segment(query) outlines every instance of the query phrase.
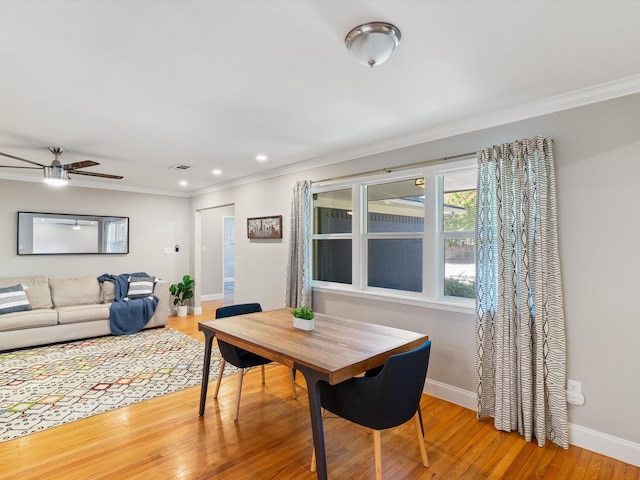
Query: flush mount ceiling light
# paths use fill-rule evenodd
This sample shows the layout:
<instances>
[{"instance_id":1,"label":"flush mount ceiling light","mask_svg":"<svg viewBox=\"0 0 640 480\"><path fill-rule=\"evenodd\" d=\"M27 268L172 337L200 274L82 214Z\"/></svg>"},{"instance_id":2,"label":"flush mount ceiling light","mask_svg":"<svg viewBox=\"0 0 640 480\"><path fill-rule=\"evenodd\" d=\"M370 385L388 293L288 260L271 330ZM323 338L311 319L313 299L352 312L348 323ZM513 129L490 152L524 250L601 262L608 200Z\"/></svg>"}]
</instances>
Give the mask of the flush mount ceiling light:
<instances>
[{"instance_id":1,"label":"flush mount ceiling light","mask_svg":"<svg viewBox=\"0 0 640 480\"><path fill-rule=\"evenodd\" d=\"M360 62L373 68L387 60L400 42L401 34L398 28L391 24L383 22L371 22L356 27L349 32L344 40L347 48L355 57Z\"/></svg>"}]
</instances>

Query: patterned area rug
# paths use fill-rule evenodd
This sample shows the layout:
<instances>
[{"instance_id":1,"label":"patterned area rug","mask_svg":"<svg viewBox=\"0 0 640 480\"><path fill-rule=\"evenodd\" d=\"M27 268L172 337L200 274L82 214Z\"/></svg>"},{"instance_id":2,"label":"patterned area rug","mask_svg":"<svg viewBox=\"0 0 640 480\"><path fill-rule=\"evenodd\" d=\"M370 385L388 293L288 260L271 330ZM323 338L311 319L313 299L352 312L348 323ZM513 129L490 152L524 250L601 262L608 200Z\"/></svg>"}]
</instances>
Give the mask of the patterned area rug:
<instances>
[{"instance_id":1,"label":"patterned area rug","mask_svg":"<svg viewBox=\"0 0 640 480\"><path fill-rule=\"evenodd\" d=\"M169 328L148 329L130 336L109 336L5 353L0 353L0 443L77 420L197 385L201 384L204 344L180 332ZM219 352L213 349L211 361L210 380L217 378L220 362ZM236 371L232 366L227 365L225 376Z\"/></svg>"}]
</instances>

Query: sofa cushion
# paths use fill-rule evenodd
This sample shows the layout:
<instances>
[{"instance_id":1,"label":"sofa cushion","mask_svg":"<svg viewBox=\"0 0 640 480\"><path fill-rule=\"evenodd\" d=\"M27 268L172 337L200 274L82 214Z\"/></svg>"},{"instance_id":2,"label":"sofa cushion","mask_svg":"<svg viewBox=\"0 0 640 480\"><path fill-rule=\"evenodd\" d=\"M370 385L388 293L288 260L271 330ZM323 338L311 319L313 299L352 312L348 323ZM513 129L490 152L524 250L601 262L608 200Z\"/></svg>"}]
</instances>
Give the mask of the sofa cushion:
<instances>
[{"instance_id":1,"label":"sofa cushion","mask_svg":"<svg viewBox=\"0 0 640 480\"><path fill-rule=\"evenodd\" d=\"M115 299L115 286L114 282L109 281L105 281L100 284L101 286L101 299L102 303L112 303Z\"/></svg>"},{"instance_id":2,"label":"sofa cushion","mask_svg":"<svg viewBox=\"0 0 640 480\"><path fill-rule=\"evenodd\" d=\"M58 324L58 313L52 309L36 309L38 310L33 310L0 315L0 331L8 331L32 328L48 326L54 326Z\"/></svg>"},{"instance_id":3,"label":"sofa cushion","mask_svg":"<svg viewBox=\"0 0 640 480\"><path fill-rule=\"evenodd\" d=\"M91 305L79 305L60 307L57 308L58 312L58 321L60 325L67 324L88 322L98 320L109 320L110 306L107 304L93 304Z\"/></svg>"},{"instance_id":4,"label":"sofa cushion","mask_svg":"<svg viewBox=\"0 0 640 480\"><path fill-rule=\"evenodd\" d=\"M32 309L26 294L24 286L20 284L16 285L0 288L0 315L5 314L23 311L27 311Z\"/></svg>"},{"instance_id":5,"label":"sofa cushion","mask_svg":"<svg viewBox=\"0 0 640 480\"><path fill-rule=\"evenodd\" d=\"M131 299L147 297L152 296L154 292L155 284L158 280L157 277L141 277L129 276L129 283L128 287L127 298Z\"/></svg>"},{"instance_id":6,"label":"sofa cushion","mask_svg":"<svg viewBox=\"0 0 640 480\"><path fill-rule=\"evenodd\" d=\"M52 308L51 294L50 292L48 278L45 276L24 276L22 277L16 277L0 278L0 287L5 287L18 284L21 284L27 287L26 294L32 309L48 308L48 309Z\"/></svg>"},{"instance_id":7,"label":"sofa cushion","mask_svg":"<svg viewBox=\"0 0 640 480\"><path fill-rule=\"evenodd\" d=\"M49 279L49 283L53 305L57 307L100 304L100 286L96 277L78 277L80 278L60 279Z\"/></svg>"}]
</instances>

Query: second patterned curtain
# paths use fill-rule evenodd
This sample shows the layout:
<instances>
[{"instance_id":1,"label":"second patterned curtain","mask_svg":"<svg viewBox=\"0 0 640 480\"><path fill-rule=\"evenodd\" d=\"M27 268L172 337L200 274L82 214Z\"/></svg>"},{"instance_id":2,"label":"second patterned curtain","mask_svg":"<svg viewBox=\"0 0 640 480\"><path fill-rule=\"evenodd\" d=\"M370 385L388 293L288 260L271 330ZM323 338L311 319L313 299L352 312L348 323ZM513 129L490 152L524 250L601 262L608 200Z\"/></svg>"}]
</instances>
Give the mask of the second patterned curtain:
<instances>
[{"instance_id":1,"label":"second patterned curtain","mask_svg":"<svg viewBox=\"0 0 640 480\"><path fill-rule=\"evenodd\" d=\"M478 383L478 416L492 416L497 429L508 431L517 429L529 442L534 436L541 447L547 438L564 448L568 448L568 428L565 387L566 377L566 355L563 301L558 246L553 141L549 138L537 137L483 149L478 154L478 181L476 215L476 279L477 285L476 342L476 368Z\"/></svg>"},{"instance_id":2,"label":"second patterned curtain","mask_svg":"<svg viewBox=\"0 0 640 480\"><path fill-rule=\"evenodd\" d=\"M303 305L312 308L311 269L311 244L312 222L312 211L311 182L307 180L297 182L293 187L293 192L291 206L291 223L285 304L289 307L297 308Z\"/></svg>"}]
</instances>

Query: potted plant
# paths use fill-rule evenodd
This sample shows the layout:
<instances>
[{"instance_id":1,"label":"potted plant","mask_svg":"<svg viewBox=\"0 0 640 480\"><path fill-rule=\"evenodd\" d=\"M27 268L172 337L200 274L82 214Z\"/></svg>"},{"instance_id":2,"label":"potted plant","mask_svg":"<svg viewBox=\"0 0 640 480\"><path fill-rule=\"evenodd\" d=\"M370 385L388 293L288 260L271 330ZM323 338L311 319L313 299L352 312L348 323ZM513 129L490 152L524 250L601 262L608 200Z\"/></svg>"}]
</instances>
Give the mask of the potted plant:
<instances>
[{"instance_id":1,"label":"potted plant","mask_svg":"<svg viewBox=\"0 0 640 480\"><path fill-rule=\"evenodd\" d=\"M188 307L185 305L185 301L193 297L194 293L193 289L195 285L195 281L188 275L184 275L180 283L170 285L170 292L174 297L173 303L177 308L177 316L182 317L186 316Z\"/></svg>"},{"instance_id":2,"label":"potted plant","mask_svg":"<svg viewBox=\"0 0 640 480\"><path fill-rule=\"evenodd\" d=\"M294 327L297 328L308 331L314 330L314 311L304 306L300 306L299 308L295 308L292 310L293 320Z\"/></svg>"}]
</instances>

